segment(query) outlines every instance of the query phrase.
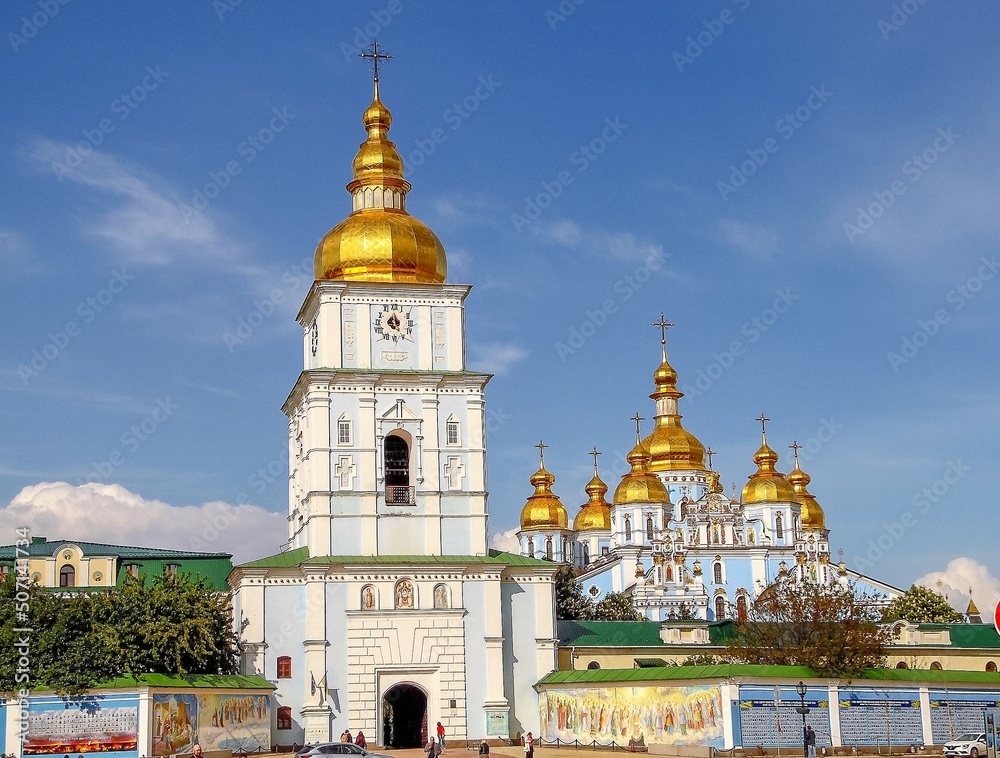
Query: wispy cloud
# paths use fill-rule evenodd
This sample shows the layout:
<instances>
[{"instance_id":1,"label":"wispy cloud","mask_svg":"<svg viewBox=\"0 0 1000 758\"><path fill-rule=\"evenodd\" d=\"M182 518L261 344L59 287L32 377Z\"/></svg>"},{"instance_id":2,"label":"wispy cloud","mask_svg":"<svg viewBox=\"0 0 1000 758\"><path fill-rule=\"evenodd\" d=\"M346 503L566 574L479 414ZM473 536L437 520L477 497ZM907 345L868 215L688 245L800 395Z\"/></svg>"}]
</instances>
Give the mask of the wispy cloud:
<instances>
[{"instance_id":1,"label":"wispy cloud","mask_svg":"<svg viewBox=\"0 0 1000 758\"><path fill-rule=\"evenodd\" d=\"M491 343L471 346L471 363L474 369L494 374L505 374L516 363L528 357L529 352L520 346L506 343L495 342Z\"/></svg>"},{"instance_id":2,"label":"wispy cloud","mask_svg":"<svg viewBox=\"0 0 1000 758\"><path fill-rule=\"evenodd\" d=\"M33 257L32 245L25 235L13 229L0 227L0 264L7 275L11 273L28 273L41 268L37 261Z\"/></svg>"},{"instance_id":3,"label":"wispy cloud","mask_svg":"<svg viewBox=\"0 0 1000 758\"><path fill-rule=\"evenodd\" d=\"M779 236L777 232L765 226L745 223L734 219L722 219L718 222L717 233L718 239L746 254L763 259L770 259L778 249Z\"/></svg>"},{"instance_id":4,"label":"wispy cloud","mask_svg":"<svg viewBox=\"0 0 1000 758\"><path fill-rule=\"evenodd\" d=\"M534 235L544 241L549 242L604 258L630 262L642 262L652 258L661 259L664 255L663 246L629 232L617 232L588 228L570 219L559 219L550 222L538 223L531 227Z\"/></svg>"},{"instance_id":5,"label":"wispy cloud","mask_svg":"<svg viewBox=\"0 0 1000 758\"><path fill-rule=\"evenodd\" d=\"M492 534L490 538L490 546L494 549L517 554L520 552L520 546L516 535L519 529L513 527L512 529Z\"/></svg>"}]
</instances>

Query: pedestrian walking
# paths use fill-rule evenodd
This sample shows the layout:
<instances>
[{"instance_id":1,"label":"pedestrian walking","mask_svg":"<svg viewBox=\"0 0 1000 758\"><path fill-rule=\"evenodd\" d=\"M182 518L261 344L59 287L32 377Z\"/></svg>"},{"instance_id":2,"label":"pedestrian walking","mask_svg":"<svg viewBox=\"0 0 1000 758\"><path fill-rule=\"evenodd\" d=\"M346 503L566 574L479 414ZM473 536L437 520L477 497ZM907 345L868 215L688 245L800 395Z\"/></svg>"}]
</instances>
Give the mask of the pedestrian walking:
<instances>
[{"instance_id":1,"label":"pedestrian walking","mask_svg":"<svg viewBox=\"0 0 1000 758\"><path fill-rule=\"evenodd\" d=\"M811 726L807 726L805 734L805 741L807 749L807 758L816 758L816 734Z\"/></svg>"},{"instance_id":2,"label":"pedestrian walking","mask_svg":"<svg viewBox=\"0 0 1000 758\"><path fill-rule=\"evenodd\" d=\"M437 722L436 726L437 740L439 746L441 750L445 749L446 745L445 740L445 729L441 722Z\"/></svg>"},{"instance_id":3,"label":"pedestrian walking","mask_svg":"<svg viewBox=\"0 0 1000 758\"><path fill-rule=\"evenodd\" d=\"M479 745L478 752L479 756L489 756L490 752L490 748L488 742L484 738Z\"/></svg>"},{"instance_id":4,"label":"pedestrian walking","mask_svg":"<svg viewBox=\"0 0 1000 758\"><path fill-rule=\"evenodd\" d=\"M534 739L531 732L528 732L524 738L524 752L525 758L533 758L534 754Z\"/></svg>"}]
</instances>

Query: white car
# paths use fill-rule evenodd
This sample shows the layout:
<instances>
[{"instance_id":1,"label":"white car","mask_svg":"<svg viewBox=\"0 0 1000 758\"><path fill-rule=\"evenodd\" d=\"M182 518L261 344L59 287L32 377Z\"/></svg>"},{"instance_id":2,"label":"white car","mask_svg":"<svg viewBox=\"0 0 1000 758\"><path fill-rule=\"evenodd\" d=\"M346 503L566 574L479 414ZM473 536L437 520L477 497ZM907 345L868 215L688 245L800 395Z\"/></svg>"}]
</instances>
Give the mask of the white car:
<instances>
[{"instance_id":1,"label":"white car","mask_svg":"<svg viewBox=\"0 0 1000 758\"><path fill-rule=\"evenodd\" d=\"M987 749L985 733L966 733L953 740L945 743L943 750L944 755L949 756L969 756L969 758L979 758L979 756L986 754Z\"/></svg>"}]
</instances>

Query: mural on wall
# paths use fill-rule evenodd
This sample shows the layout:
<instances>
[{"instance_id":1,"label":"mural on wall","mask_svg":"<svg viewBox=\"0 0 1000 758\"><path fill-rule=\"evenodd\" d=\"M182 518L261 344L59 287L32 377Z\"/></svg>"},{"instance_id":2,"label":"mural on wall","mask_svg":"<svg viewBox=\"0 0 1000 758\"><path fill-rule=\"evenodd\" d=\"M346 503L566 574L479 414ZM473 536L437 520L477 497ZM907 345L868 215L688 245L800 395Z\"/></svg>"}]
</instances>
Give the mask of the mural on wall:
<instances>
[{"instance_id":1,"label":"mural on wall","mask_svg":"<svg viewBox=\"0 0 1000 758\"><path fill-rule=\"evenodd\" d=\"M198 696L198 739L206 752L212 750L230 750L235 753L241 751L252 752L269 751L271 730L270 699L268 695L215 694Z\"/></svg>"},{"instance_id":2,"label":"mural on wall","mask_svg":"<svg viewBox=\"0 0 1000 758\"><path fill-rule=\"evenodd\" d=\"M35 755L105 753L118 753L123 758L137 758L139 696L104 696L98 695L74 699L51 697L30 698L28 702L28 727L23 746L23 755Z\"/></svg>"},{"instance_id":3,"label":"mural on wall","mask_svg":"<svg viewBox=\"0 0 1000 758\"><path fill-rule=\"evenodd\" d=\"M178 753L190 752L193 745L197 740L197 696L192 694L153 694L152 751L153 756L162 756Z\"/></svg>"},{"instance_id":4,"label":"mural on wall","mask_svg":"<svg viewBox=\"0 0 1000 758\"><path fill-rule=\"evenodd\" d=\"M646 744L723 746L723 719L720 687L634 687L554 689L542 691L539 703L542 738L546 741L574 742L607 744L613 741L621 745L640 739Z\"/></svg>"},{"instance_id":5,"label":"mural on wall","mask_svg":"<svg viewBox=\"0 0 1000 758\"><path fill-rule=\"evenodd\" d=\"M180 752L189 752L194 743L200 743L205 751L222 750L256 752L269 750L271 729L270 697L266 695L232 694L153 694L153 756L164 756Z\"/></svg>"}]
</instances>

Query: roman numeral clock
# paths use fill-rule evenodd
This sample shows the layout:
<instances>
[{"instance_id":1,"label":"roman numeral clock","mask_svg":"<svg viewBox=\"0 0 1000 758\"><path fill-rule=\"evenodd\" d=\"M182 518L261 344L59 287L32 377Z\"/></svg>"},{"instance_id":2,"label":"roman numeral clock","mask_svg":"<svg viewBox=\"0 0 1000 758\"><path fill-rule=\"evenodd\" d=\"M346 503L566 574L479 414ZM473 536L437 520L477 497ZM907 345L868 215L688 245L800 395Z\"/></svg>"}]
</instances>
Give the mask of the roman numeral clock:
<instances>
[{"instance_id":1,"label":"roman numeral clock","mask_svg":"<svg viewBox=\"0 0 1000 758\"><path fill-rule=\"evenodd\" d=\"M374 332L383 340L398 344L402 341L412 341L412 335L414 323L410 316L410 310L394 304L385 304L375 319Z\"/></svg>"}]
</instances>

